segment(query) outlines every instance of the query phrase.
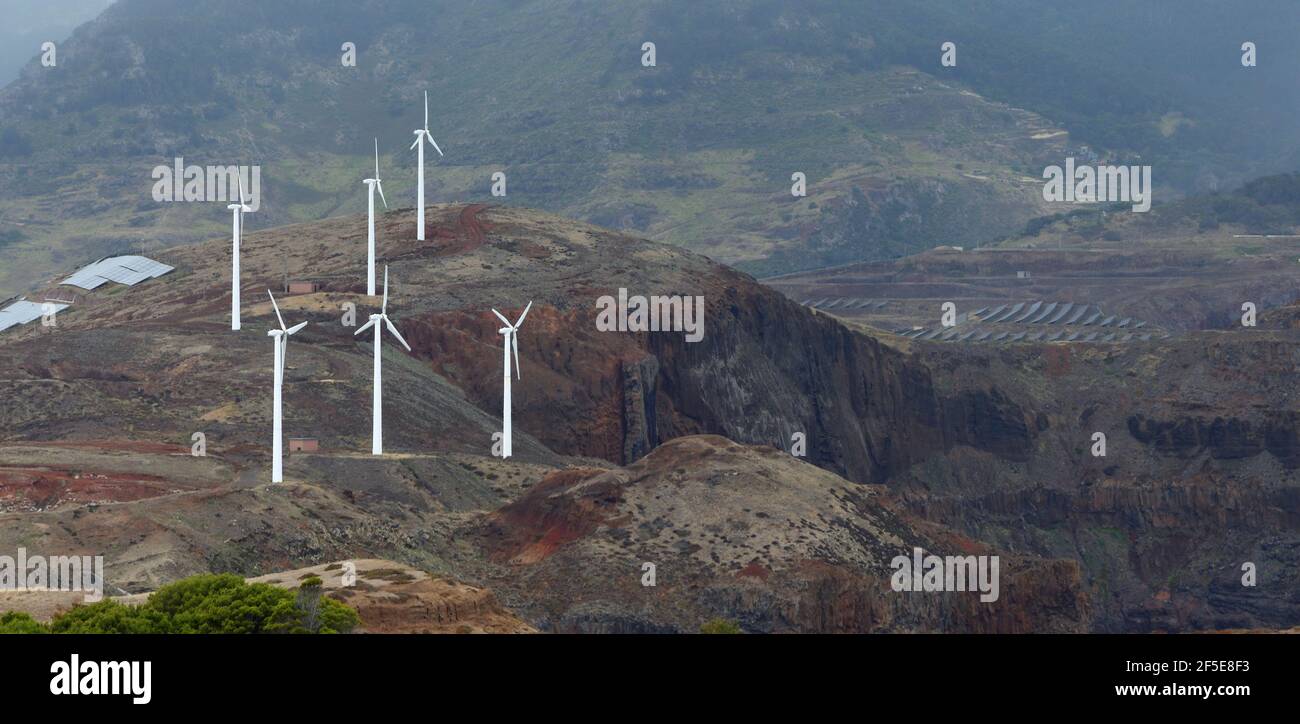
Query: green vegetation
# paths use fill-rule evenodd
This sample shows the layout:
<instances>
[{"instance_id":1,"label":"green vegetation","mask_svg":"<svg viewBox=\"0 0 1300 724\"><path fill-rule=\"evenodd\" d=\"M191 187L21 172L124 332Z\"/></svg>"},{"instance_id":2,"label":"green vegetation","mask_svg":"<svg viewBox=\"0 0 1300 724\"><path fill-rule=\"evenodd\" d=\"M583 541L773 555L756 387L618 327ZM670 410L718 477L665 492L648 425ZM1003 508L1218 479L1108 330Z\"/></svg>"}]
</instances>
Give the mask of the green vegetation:
<instances>
[{"instance_id":1,"label":"green vegetation","mask_svg":"<svg viewBox=\"0 0 1300 724\"><path fill-rule=\"evenodd\" d=\"M739 625L726 619L719 618L715 618L701 625L700 629L700 633L705 634L739 634L743 633Z\"/></svg>"},{"instance_id":2,"label":"green vegetation","mask_svg":"<svg viewBox=\"0 0 1300 724\"><path fill-rule=\"evenodd\" d=\"M47 632L47 627L35 620L27 613L11 611L0 615L0 634L31 633L42 633Z\"/></svg>"},{"instance_id":3,"label":"green vegetation","mask_svg":"<svg viewBox=\"0 0 1300 724\"><path fill-rule=\"evenodd\" d=\"M110 599L87 605L79 605L57 616L47 625L34 621L28 614L11 612L0 616L0 633L61 633L170 634L345 633L352 631L360 622L354 609L322 595L321 580L315 576L304 580L295 592L262 583L249 584L234 574L208 574L189 578L161 587L141 606L132 606Z\"/></svg>"}]
</instances>

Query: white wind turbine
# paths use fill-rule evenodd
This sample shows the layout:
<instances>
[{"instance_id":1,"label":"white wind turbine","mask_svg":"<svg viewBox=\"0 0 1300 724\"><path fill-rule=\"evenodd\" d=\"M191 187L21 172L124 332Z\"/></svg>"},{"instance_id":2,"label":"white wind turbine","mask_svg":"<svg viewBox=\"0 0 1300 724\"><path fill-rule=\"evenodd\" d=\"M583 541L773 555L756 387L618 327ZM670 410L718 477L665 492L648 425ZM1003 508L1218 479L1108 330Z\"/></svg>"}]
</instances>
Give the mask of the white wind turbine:
<instances>
[{"instance_id":1,"label":"white wind turbine","mask_svg":"<svg viewBox=\"0 0 1300 724\"><path fill-rule=\"evenodd\" d=\"M514 355L516 376L520 376L519 367L517 333L533 303L530 301L516 323L512 325L506 317L496 310L492 310L505 326L498 331L504 336L503 342L504 362L503 393L503 408L502 459L512 456L511 387L511 351Z\"/></svg>"},{"instance_id":2,"label":"white wind turbine","mask_svg":"<svg viewBox=\"0 0 1300 724\"><path fill-rule=\"evenodd\" d=\"M239 176L239 184L240 204L231 204L227 207L233 212L233 222L232 239L233 243L232 256L232 286L231 329L236 331L241 329L240 312L240 268L239 259L242 230L242 214L253 211L245 202L243 190L242 172Z\"/></svg>"},{"instance_id":3,"label":"white wind turbine","mask_svg":"<svg viewBox=\"0 0 1300 724\"><path fill-rule=\"evenodd\" d=\"M271 299L280 326L279 330L270 330L266 333L272 338L275 346L274 369L273 436L273 454L272 483L283 483L282 444L282 390L286 360L288 338L309 324L305 321L291 328L286 328L284 321L273 295L268 288L268 294Z\"/></svg>"},{"instance_id":4,"label":"white wind turbine","mask_svg":"<svg viewBox=\"0 0 1300 724\"><path fill-rule=\"evenodd\" d=\"M382 189L382 182L379 175L379 163L377 149L377 139L375 139L375 177L362 182L369 186L368 201L368 246L367 293L370 297L375 295L375 212L374 197L377 188L385 209L388 208Z\"/></svg>"},{"instance_id":5,"label":"white wind turbine","mask_svg":"<svg viewBox=\"0 0 1300 724\"><path fill-rule=\"evenodd\" d=\"M415 130L416 139L410 149L418 149L418 176L417 193L418 215L417 240L425 241L425 206L424 183L424 146L422 142L425 138L437 151L440 157L444 155L429 132L427 90L424 95L425 122L423 128Z\"/></svg>"},{"instance_id":6,"label":"white wind turbine","mask_svg":"<svg viewBox=\"0 0 1300 724\"><path fill-rule=\"evenodd\" d=\"M372 429L372 455L379 455L383 454L382 435L382 394L381 371L381 320L394 337L410 352L410 347L386 315L386 309L388 298L388 270L385 266L385 276L383 300L380 314L371 314L368 323L356 331L354 335L359 334L370 327L374 327L373 390L372 413L373 424Z\"/></svg>"}]
</instances>

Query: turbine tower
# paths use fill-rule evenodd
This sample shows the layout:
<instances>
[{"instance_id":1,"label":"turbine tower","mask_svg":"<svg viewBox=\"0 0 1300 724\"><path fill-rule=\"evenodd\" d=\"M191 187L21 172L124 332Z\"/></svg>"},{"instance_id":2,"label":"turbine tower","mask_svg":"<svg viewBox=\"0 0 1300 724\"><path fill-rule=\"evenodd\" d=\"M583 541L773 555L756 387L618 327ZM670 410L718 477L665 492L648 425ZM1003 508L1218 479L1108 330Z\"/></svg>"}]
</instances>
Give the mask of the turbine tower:
<instances>
[{"instance_id":1,"label":"turbine tower","mask_svg":"<svg viewBox=\"0 0 1300 724\"><path fill-rule=\"evenodd\" d=\"M273 295L268 288L268 294L271 299L280 326L279 330L270 330L266 333L272 338L275 346L274 365L273 439L272 483L283 483L282 444L282 391L288 338L306 326L308 322L303 322L291 328L286 328L284 321Z\"/></svg>"},{"instance_id":2,"label":"turbine tower","mask_svg":"<svg viewBox=\"0 0 1300 724\"><path fill-rule=\"evenodd\" d=\"M230 204L227 208L233 211L232 250L232 286L231 329L237 331L241 329L240 312L240 248L242 233L242 214L253 211L245 202L243 187L242 171L239 175L239 186L240 204Z\"/></svg>"},{"instance_id":3,"label":"turbine tower","mask_svg":"<svg viewBox=\"0 0 1300 724\"><path fill-rule=\"evenodd\" d=\"M368 256L367 279L367 295L374 297L376 292L375 285L375 248L376 244L375 223L375 212L374 197L377 188L385 209L388 208L382 189L382 182L379 175L379 163L377 149L377 139L375 139L375 177L362 181L369 187L368 196Z\"/></svg>"},{"instance_id":4,"label":"turbine tower","mask_svg":"<svg viewBox=\"0 0 1300 724\"><path fill-rule=\"evenodd\" d=\"M424 146L422 141L426 139L438 153L440 157L444 155L434 140L429 131L427 90L424 94L425 123L423 128L415 130L416 139L410 149L418 149L418 172L417 195L418 215L417 240L425 241L425 206L424 183Z\"/></svg>"},{"instance_id":5,"label":"turbine tower","mask_svg":"<svg viewBox=\"0 0 1300 724\"><path fill-rule=\"evenodd\" d=\"M530 301L516 323L512 325L506 317L496 310L492 310L505 326L498 331L503 337L504 368L503 387L503 410L502 459L512 456L511 389L511 353L513 349L516 376L520 376L519 367L517 333L533 303Z\"/></svg>"},{"instance_id":6,"label":"turbine tower","mask_svg":"<svg viewBox=\"0 0 1300 724\"><path fill-rule=\"evenodd\" d=\"M373 388L372 411L372 455L379 455L383 454L382 432L381 332L380 320L389 331L409 352L410 347L386 315L386 309L388 298L388 270L385 266L385 275L383 301L380 314L370 314L369 322L355 332L354 336L372 327L374 328Z\"/></svg>"}]
</instances>

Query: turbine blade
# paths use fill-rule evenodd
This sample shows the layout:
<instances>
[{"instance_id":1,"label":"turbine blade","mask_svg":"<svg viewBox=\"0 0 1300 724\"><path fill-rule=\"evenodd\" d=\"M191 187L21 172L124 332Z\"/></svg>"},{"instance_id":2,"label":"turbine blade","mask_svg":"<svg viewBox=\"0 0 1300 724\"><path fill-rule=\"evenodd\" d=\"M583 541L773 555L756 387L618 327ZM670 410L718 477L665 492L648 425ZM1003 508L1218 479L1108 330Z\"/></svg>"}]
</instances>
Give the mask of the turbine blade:
<instances>
[{"instance_id":1,"label":"turbine blade","mask_svg":"<svg viewBox=\"0 0 1300 724\"><path fill-rule=\"evenodd\" d=\"M504 317L501 313L494 309L491 311L508 327L512 326L506 317Z\"/></svg>"},{"instance_id":2,"label":"turbine blade","mask_svg":"<svg viewBox=\"0 0 1300 724\"><path fill-rule=\"evenodd\" d=\"M385 314L382 318L388 329L407 350L408 352L412 351L409 345L402 336L386 315Z\"/></svg>"},{"instance_id":3,"label":"turbine blade","mask_svg":"<svg viewBox=\"0 0 1300 724\"><path fill-rule=\"evenodd\" d=\"M376 185L380 195L385 209L389 208L388 207L382 188L382 184L376 179Z\"/></svg>"},{"instance_id":4,"label":"turbine blade","mask_svg":"<svg viewBox=\"0 0 1300 724\"><path fill-rule=\"evenodd\" d=\"M372 317L367 323L358 329L354 332L354 336L358 335L362 332L368 329L376 323L376 318Z\"/></svg>"},{"instance_id":5,"label":"turbine blade","mask_svg":"<svg viewBox=\"0 0 1300 724\"><path fill-rule=\"evenodd\" d=\"M306 326L309 322L305 321L286 330L285 329L286 337L295 334Z\"/></svg>"},{"instance_id":6,"label":"turbine blade","mask_svg":"<svg viewBox=\"0 0 1300 724\"><path fill-rule=\"evenodd\" d=\"M386 308L388 301L388 268L385 264L384 287L383 300L381 310L381 314L386 314Z\"/></svg>"},{"instance_id":7,"label":"turbine blade","mask_svg":"<svg viewBox=\"0 0 1300 724\"><path fill-rule=\"evenodd\" d=\"M287 365L287 342L288 334L285 334L280 337L279 343L281 346L280 362L279 375L281 383L283 382L285 368Z\"/></svg>"},{"instance_id":8,"label":"turbine blade","mask_svg":"<svg viewBox=\"0 0 1300 724\"><path fill-rule=\"evenodd\" d=\"M268 295L272 302L275 312L280 324L281 330L285 329L285 324L277 304L271 291L268 288Z\"/></svg>"},{"instance_id":9,"label":"turbine blade","mask_svg":"<svg viewBox=\"0 0 1300 724\"><path fill-rule=\"evenodd\" d=\"M238 180L240 199L240 203L241 207L246 205L244 192L243 181L243 176L242 171L236 175L238 175Z\"/></svg>"},{"instance_id":10,"label":"turbine blade","mask_svg":"<svg viewBox=\"0 0 1300 724\"><path fill-rule=\"evenodd\" d=\"M427 133L428 129L428 96L427 89L424 93L424 115L425 119L424 128Z\"/></svg>"},{"instance_id":11,"label":"turbine blade","mask_svg":"<svg viewBox=\"0 0 1300 724\"><path fill-rule=\"evenodd\" d=\"M426 130L426 136L432 145L438 153L440 157L445 155L438 146L436 142L430 134L429 136Z\"/></svg>"},{"instance_id":12,"label":"turbine blade","mask_svg":"<svg viewBox=\"0 0 1300 724\"><path fill-rule=\"evenodd\" d=\"M422 137L418 131L417 133L417 138L410 147L410 150L414 150L422 141Z\"/></svg>"},{"instance_id":13,"label":"turbine blade","mask_svg":"<svg viewBox=\"0 0 1300 724\"><path fill-rule=\"evenodd\" d=\"M517 379L521 379L518 349L518 339L517 330L511 333L511 341L514 354L515 364L515 368Z\"/></svg>"},{"instance_id":14,"label":"turbine blade","mask_svg":"<svg viewBox=\"0 0 1300 724\"><path fill-rule=\"evenodd\" d=\"M531 308L533 302L530 301L516 323L513 325L516 329L521 326L526 316Z\"/></svg>"},{"instance_id":15,"label":"turbine blade","mask_svg":"<svg viewBox=\"0 0 1300 724\"><path fill-rule=\"evenodd\" d=\"M376 137L374 142L375 146L375 178L379 180L379 164L377 148L377 139Z\"/></svg>"}]
</instances>

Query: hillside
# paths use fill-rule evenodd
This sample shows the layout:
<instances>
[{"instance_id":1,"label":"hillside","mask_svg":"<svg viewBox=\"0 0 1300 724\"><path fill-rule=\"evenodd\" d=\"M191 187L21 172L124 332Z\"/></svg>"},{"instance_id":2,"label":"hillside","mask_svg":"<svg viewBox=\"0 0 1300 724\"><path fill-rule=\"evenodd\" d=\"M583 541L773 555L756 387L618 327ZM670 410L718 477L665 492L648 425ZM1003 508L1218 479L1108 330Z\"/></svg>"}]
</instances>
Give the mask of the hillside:
<instances>
[{"instance_id":1,"label":"hillside","mask_svg":"<svg viewBox=\"0 0 1300 724\"><path fill-rule=\"evenodd\" d=\"M1222 16L1213 3L1150 2L1138 10L1119 0L1056 9L1026 0L996 0L974 8L939 0L911 3L818 1L796 13L773 1L598 3L581 0L498 0L464 3L371 0L365 3L231 2L218 6L174 0L121 0L62 45L57 70L31 63L0 95L0 295L15 293L57 268L129 249L156 249L218 235L229 221L222 203L158 203L150 196L152 168L174 163L262 165L266 206L247 220L254 230L362 210L372 139L378 137L390 196L398 207L414 202L414 156L407 149L426 88L432 99L432 131L449 155L429 164L428 197L441 202L488 201L493 172L506 172L508 201L679 244L759 274L896 256L943 243L971 245L1007 236L1046 212L1036 191L1042 166L1088 144L1122 159L1142 157L1157 164L1163 194L1202 186L1210 172L1224 184L1294 160L1297 135L1273 88L1295 86L1293 44L1278 38L1269 61L1244 76L1230 74L1242 34L1266 44L1297 19L1295 5L1269 1L1255 25ZM956 68L940 67L938 45L951 38L961 49ZM340 64L342 42L356 42L360 57L354 69ZM807 174L808 198L790 196L791 173ZM640 66L641 44L657 43L657 66ZM1222 55L1186 50L1222 41ZM1170 34L1153 48L1151 26ZM1222 109L1259 108L1243 118Z\"/></svg>"},{"instance_id":2,"label":"hillside","mask_svg":"<svg viewBox=\"0 0 1300 724\"><path fill-rule=\"evenodd\" d=\"M351 216L249 234L244 245L244 331L229 331L228 241L222 237L156 254L177 271L132 288L110 285L84 295L51 327L30 324L4 332L0 385L0 551L22 545L103 552L112 586L135 593L195 572L228 571L254 576L352 558L385 558L493 591L505 607L539 630L693 630L715 616L741 621L749 630L1184 630L1293 627L1300 446L1293 327L1272 322L1252 330L1192 332L1127 344L952 345L902 339L808 307L698 254L531 210L472 205L434 207L426 243L410 239L411 208L382 216L378 259L393 275L389 313L414 350L384 347L386 456L368 456L371 350L340 322L347 302L363 317L376 303L364 295L364 217ZM893 599L880 563L914 546L1000 554L1010 582L996 608ZM281 297L287 320L312 322L289 345L285 393L286 435L318 438L321 450L287 457L285 485L268 485L272 310L260 295L284 282L314 280L318 291ZM598 332L595 299L619 290L705 297L705 334L693 344L680 333ZM493 458L491 434L500 427L500 337L491 307L512 314L531 300L534 306L520 334L521 377L514 385L515 458ZM1237 585L1242 560L1260 564L1259 588ZM640 562L658 562L662 587L642 588ZM1087 453L1097 430L1110 438L1106 459ZM207 434L207 457L190 456L193 433ZM806 457L787 455L795 432L806 434ZM827 596L799 603L810 589ZM734 531L718 521L749 521Z\"/></svg>"}]
</instances>

